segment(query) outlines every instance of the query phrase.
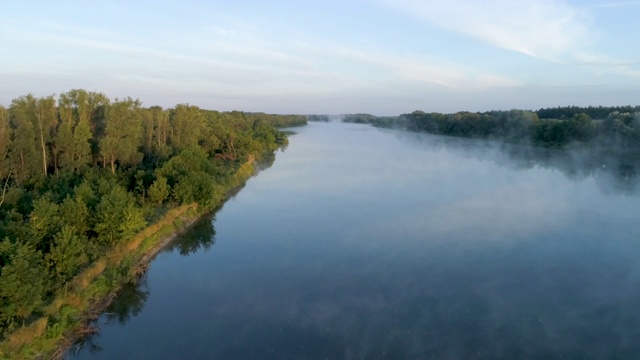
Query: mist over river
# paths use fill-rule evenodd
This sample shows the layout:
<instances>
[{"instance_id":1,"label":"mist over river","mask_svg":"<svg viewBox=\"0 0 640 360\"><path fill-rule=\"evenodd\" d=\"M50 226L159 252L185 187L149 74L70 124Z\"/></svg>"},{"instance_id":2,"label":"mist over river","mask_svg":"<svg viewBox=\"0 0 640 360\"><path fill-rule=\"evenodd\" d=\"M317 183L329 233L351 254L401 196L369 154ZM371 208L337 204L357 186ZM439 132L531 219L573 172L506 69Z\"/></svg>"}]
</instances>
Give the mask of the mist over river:
<instances>
[{"instance_id":1,"label":"mist over river","mask_svg":"<svg viewBox=\"0 0 640 360\"><path fill-rule=\"evenodd\" d=\"M213 217L204 218L157 257L138 286L130 286L96 323L101 333L74 347L67 359L484 359L627 359L640 357L640 186L634 165L617 159L480 140L453 138L340 123L312 123L295 129L287 149L277 153L275 162L255 177Z\"/></svg>"}]
</instances>

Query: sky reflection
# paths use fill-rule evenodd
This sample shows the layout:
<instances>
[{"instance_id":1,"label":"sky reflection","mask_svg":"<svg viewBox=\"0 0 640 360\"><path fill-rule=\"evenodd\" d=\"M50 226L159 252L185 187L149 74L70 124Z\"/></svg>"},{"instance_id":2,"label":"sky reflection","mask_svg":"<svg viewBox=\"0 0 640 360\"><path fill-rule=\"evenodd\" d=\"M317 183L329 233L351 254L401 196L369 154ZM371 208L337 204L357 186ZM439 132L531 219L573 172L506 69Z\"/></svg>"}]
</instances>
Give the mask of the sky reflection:
<instances>
[{"instance_id":1,"label":"sky reflection","mask_svg":"<svg viewBox=\"0 0 640 360\"><path fill-rule=\"evenodd\" d=\"M377 130L359 124L313 124L297 130L286 152L277 154L276 164L253 180L216 215L215 228L204 226L189 237L188 258L175 251L159 255L147 276L145 307L123 327L106 324L96 341L104 350L94 355L82 351L76 358L239 358L284 359L435 358L448 359L578 358L585 359L632 358L640 355L640 344L632 340L640 337L640 273L637 218L638 198L636 192L609 186L603 192L595 175L567 177L565 156L543 152L538 163L539 150L508 152L492 143ZM196 250L200 238L210 251Z\"/></svg>"}]
</instances>

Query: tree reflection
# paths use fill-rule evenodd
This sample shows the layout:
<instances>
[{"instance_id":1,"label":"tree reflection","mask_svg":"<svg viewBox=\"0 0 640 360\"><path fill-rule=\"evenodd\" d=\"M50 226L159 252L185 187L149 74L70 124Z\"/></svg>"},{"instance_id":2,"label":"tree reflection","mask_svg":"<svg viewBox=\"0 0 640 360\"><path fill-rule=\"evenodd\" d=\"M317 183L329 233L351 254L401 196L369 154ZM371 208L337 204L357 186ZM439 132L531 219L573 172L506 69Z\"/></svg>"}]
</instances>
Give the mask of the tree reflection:
<instances>
[{"instance_id":1,"label":"tree reflection","mask_svg":"<svg viewBox=\"0 0 640 360\"><path fill-rule=\"evenodd\" d=\"M177 250L180 255L184 256L188 256L195 253L201 249L208 250L215 244L215 228L213 225L215 218L208 216L195 222L188 231L178 237L178 238L165 248L165 251L171 252Z\"/></svg>"},{"instance_id":2,"label":"tree reflection","mask_svg":"<svg viewBox=\"0 0 640 360\"><path fill-rule=\"evenodd\" d=\"M107 324L115 320L122 324L124 324L134 317L141 313L150 294L146 280L146 273L140 277L136 283L128 283L121 287L117 296L105 312L104 315L97 320L91 325L98 327L103 323ZM80 338L76 343L69 351L72 356L78 356L82 351L87 351L92 354L101 352L104 349L98 344L99 332L97 332Z\"/></svg>"},{"instance_id":3,"label":"tree reflection","mask_svg":"<svg viewBox=\"0 0 640 360\"><path fill-rule=\"evenodd\" d=\"M138 281L137 283L127 283L120 290L116 299L106 311L107 323L116 320L123 325L125 323L131 318L140 314L150 294L146 280L146 272Z\"/></svg>"},{"instance_id":4,"label":"tree reflection","mask_svg":"<svg viewBox=\"0 0 640 360\"><path fill-rule=\"evenodd\" d=\"M527 144L507 143L491 140L452 137L410 132L406 131L381 129L381 131L392 131L402 140L420 144L424 147L439 151L445 149L450 152L461 154L466 157L486 161L490 161L510 169L525 170L537 167L558 170L572 181L580 181L590 178L594 178L600 189L606 193L636 194L640 186L640 153L632 151L623 152L600 148L580 147L563 149L535 146Z\"/></svg>"}]
</instances>

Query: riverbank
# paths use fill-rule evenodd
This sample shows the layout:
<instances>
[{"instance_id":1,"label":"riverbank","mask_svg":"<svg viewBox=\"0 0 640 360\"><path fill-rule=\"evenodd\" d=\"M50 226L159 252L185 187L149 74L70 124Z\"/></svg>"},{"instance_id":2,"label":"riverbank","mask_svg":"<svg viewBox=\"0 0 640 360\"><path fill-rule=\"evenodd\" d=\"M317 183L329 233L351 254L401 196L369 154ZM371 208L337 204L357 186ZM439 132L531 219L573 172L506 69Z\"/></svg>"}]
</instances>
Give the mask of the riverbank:
<instances>
[{"instance_id":1,"label":"riverbank","mask_svg":"<svg viewBox=\"0 0 640 360\"><path fill-rule=\"evenodd\" d=\"M0 345L0 359L62 359L74 343L80 338L96 333L99 329L91 325L112 302L120 289L124 284L137 281L147 269L151 260L164 248L202 216L218 209L243 186L246 181L257 172L254 157L250 156L248 160L235 171L231 181L225 188L225 197L205 209L196 203L187 204L169 209L163 207L164 214L130 240L117 246L73 279L68 286L58 293L40 318L20 328L7 336Z\"/></svg>"},{"instance_id":2,"label":"riverbank","mask_svg":"<svg viewBox=\"0 0 640 360\"><path fill-rule=\"evenodd\" d=\"M156 242L147 238L150 244L148 250L143 250L139 259L133 267L132 273L136 278L131 281L134 281L148 269L150 263L157 254L191 226L196 221L204 214L189 215L196 208L195 204L192 204L179 207L177 213L168 214L157 223L145 229L145 231L161 223L166 223L150 236L154 237L159 233L171 232L170 234L161 238ZM102 298L90 305L84 314L83 321L75 328L70 330L60 342L58 347L48 358L52 360L62 359L75 343L84 336L87 336L99 331L99 328L94 327L90 324L97 319L111 304L117 298L117 294L124 283L121 283L118 287ZM129 247L136 246L136 238L128 245Z\"/></svg>"}]
</instances>

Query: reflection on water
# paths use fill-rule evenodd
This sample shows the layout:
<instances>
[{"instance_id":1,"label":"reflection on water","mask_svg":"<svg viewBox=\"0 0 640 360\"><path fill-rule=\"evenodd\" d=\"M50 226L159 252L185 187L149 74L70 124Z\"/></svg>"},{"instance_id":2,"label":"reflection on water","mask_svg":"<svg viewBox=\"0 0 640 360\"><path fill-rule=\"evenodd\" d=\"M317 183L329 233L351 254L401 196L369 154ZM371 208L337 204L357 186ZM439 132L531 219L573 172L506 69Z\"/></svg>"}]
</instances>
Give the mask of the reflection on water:
<instances>
[{"instance_id":1,"label":"reflection on water","mask_svg":"<svg viewBox=\"0 0 640 360\"><path fill-rule=\"evenodd\" d=\"M176 251L183 256L187 256L201 250L209 250L215 243L215 235L216 233L213 224L216 219L211 216L205 216L205 217L195 222L188 231L183 234L165 248L162 252L171 252Z\"/></svg>"},{"instance_id":2,"label":"reflection on water","mask_svg":"<svg viewBox=\"0 0 640 360\"><path fill-rule=\"evenodd\" d=\"M514 170L525 170L537 167L561 171L570 180L579 181L592 177L596 179L601 190L608 192L622 192L632 194L638 191L638 176L640 172L640 153L634 152L621 153L612 151L608 152L602 149L578 148L567 150L541 147L487 140L440 136L397 130L381 130L393 134L403 141L407 141L419 146L434 150L446 149L462 156L485 161L491 161Z\"/></svg>"},{"instance_id":3,"label":"reflection on water","mask_svg":"<svg viewBox=\"0 0 640 360\"><path fill-rule=\"evenodd\" d=\"M640 261L637 180L634 162L613 157L591 158L578 153L377 129L361 125L331 123L297 128L286 153L278 153L274 166L253 179L215 217L199 223L155 260L140 287L127 290L99 322L102 331L71 358L107 359L113 358L370 359L382 358L497 359L623 359L640 357Z\"/></svg>"},{"instance_id":4,"label":"reflection on water","mask_svg":"<svg viewBox=\"0 0 640 360\"><path fill-rule=\"evenodd\" d=\"M100 327L101 323L108 324L118 321L117 322L124 325L132 318L141 313L150 294L146 282L146 274L139 278L137 284L126 283L118 293L118 298L110 305L98 323L93 325ZM79 355L84 351L95 354L103 350L96 335L88 335L80 340L69 352L74 355Z\"/></svg>"}]
</instances>

